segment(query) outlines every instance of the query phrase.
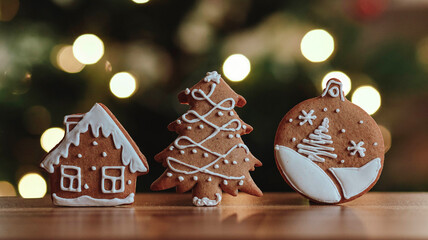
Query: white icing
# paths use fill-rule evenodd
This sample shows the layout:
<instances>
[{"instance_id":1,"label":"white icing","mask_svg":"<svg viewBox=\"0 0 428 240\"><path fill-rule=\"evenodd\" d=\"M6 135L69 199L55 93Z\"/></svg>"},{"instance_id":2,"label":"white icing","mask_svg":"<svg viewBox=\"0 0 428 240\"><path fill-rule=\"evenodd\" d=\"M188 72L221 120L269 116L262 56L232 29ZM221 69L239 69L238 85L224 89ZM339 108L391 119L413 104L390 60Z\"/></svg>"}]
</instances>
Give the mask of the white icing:
<instances>
[{"instance_id":1,"label":"white icing","mask_svg":"<svg viewBox=\"0 0 428 240\"><path fill-rule=\"evenodd\" d=\"M95 171L97 169L95 168L97 167L93 166L92 165L91 170Z\"/></svg>"},{"instance_id":2,"label":"white icing","mask_svg":"<svg viewBox=\"0 0 428 240\"><path fill-rule=\"evenodd\" d=\"M290 118L289 121L290 123L293 122L293 119Z\"/></svg>"},{"instance_id":3,"label":"white icing","mask_svg":"<svg viewBox=\"0 0 428 240\"><path fill-rule=\"evenodd\" d=\"M237 161L232 161L232 164L235 165L237 164Z\"/></svg>"},{"instance_id":4,"label":"white icing","mask_svg":"<svg viewBox=\"0 0 428 240\"><path fill-rule=\"evenodd\" d=\"M250 159L249 158L245 158L244 160L245 162L249 162Z\"/></svg>"},{"instance_id":5,"label":"white icing","mask_svg":"<svg viewBox=\"0 0 428 240\"><path fill-rule=\"evenodd\" d=\"M345 129L341 129L341 132L344 133L347 131Z\"/></svg>"},{"instance_id":6,"label":"white icing","mask_svg":"<svg viewBox=\"0 0 428 240\"><path fill-rule=\"evenodd\" d=\"M190 89L188 88L186 88L184 92L186 95L190 94Z\"/></svg>"},{"instance_id":7,"label":"white icing","mask_svg":"<svg viewBox=\"0 0 428 240\"><path fill-rule=\"evenodd\" d=\"M182 123L181 120L178 119L176 122L178 123L176 124L181 124Z\"/></svg>"},{"instance_id":8,"label":"white icing","mask_svg":"<svg viewBox=\"0 0 428 240\"><path fill-rule=\"evenodd\" d=\"M76 166L65 165L61 165L60 169L61 173L60 183L60 187L62 191L77 192L81 192L81 168ZM65 170L67 170L70 169L76 172L76 174L75 175L67 174L66 175ZM65 186L65 179L68 179L68 186ZM76 181L77 183L75 188L74 186L74 182Z\"/></svg>"},{"instance_id":9,"label":"white icing","mask_svg":"<svg viewBox=\"0 0 428 240\"><path fill-rule=\"evenodd\" d=\"M171 151L175 148L172 146L170 146L169 149Z\"/></svg>"},{"instance_id":10,"label":"white icing","mask_svg":"<svg viewBox=\"0 0 428 240\"><path fill-rule=\"evenodd\" d=\"M180 182L184 181L184 178L181 176L179 176L178 179Z\"/></svg>"},{"instance_id":11,"label":"white icing","mask_svg":"<svg viewBox=\"0 0 428 240\"><path fill-rule=\"evenodd\" d=\"M221 112L216 113L219 115L217 116L221 116L225 115Z\"/></svg>"},{"instance_id":12,"label":"white icing","mask_svg":"<svg viewBox=\"0 0 428 240\"><path fill-rule=\"evenodd\" d=\"M340 163L343 163L341 164L345 163L345 160L341 160Z\"/></svg>"},{"instance_id":13,"label":"white icing","mask_svg":"<svg viewBox=\"0 0 428 240\"><path fill-rule=\"evenodd\" d=\"M223 160L224 165L225 164L228 164L229 162L229 161L225 159L226 160Z\"/></svg>"},{"instance_id":14,"label":"white icing","mask_svg":"<svg viewBox=\"0 0 428 240\"><path fill-rule=\"evenodd\" d=\"M343 191L344 199L349 199L363 192L376 180L378 175L381 168L381 158L375 158L363 166L359 168L329 168L330 171L335 177L338 181Z\"/></svg>"},{"instance_id":15,"label":"white icing","mask_svg":"<svg viewBox=\"0 0 428 240\"><path fill-rule=\"evenodd\" d=\"M77 154L77 156L78 158L82 158L82 154Z\"/></svg>"},{"instance_id":16,"label":"white icing","mask_svg":"<svg viewBox=\"0 0 428 240\"><path fill-rule=\"evenodd\" d=\"M362 124L363 124L363 121L361 120L357 123Z\"/></svg>"},{"instance_id":17,"label":"white icing","mask_svg":"<svg viewBox=\"0 0 428 240\"><path fill-rule=\"evenodd\" d=\"M338 113L340 112L340 109L336 109L335 112Z\"/></svg>"},{"instance_id":18,"label":"white icing","mask_svg":"<svg viewBox=\"0 0 428 240\"><path fill-rule=\"evenodd\" d=\"M134 202L134 198L135 194L134 193L130 193L126 198L121 199L117 198L109 199L99 199L91 197L86 195L75 198L64 198L57 196L54 192L52 195L54 204L60 206L115 206L125 204L130 204Z\"/></svg>"},{"instance_id":19,"label":"white icing","mask_svg":"<svg viewBox=\"0 0 428 240\"><path fill-rule=\"evenodd\" d=\"M356 144L352 139L350 142L353 145L349 147L347 147L348 152L349 151L350 151L350 155L355 155L358 151L358 153L360 157L364 157L365 155L365 153L366 149L361 145L365 145L364 144L363 140Z\"/></svg>"},{"instance_id":20,"label":"white icing","mask_svg":"<svg viewBox=\"0 0 428 240\"><path fill-rule=\"evenodd\" d=\"M206 180L209 182L213 181L212 180L212 178L210 177Z\"/></svg>"},{"instance_id":21,"label":"white icing","mask_svg":"<svg viewBox=\"0 0 428 240\"><path fill-rule=\"evenodd\" d=\"M223 184L226 185L228 185L228 181L227 180L223 180Z\"/></svg>"},{"instance_id":22,"label":"white icing","mask_svg":"<svg viewBox=\"0 0 428 240\"><path fill-rule=\"evenodd\" d=\"M186 153L182 150L180 150L180 154L184 155L182 154Z\"/></svg>"},{"instance_id":23,"label":"white icing","mask_svg":"<svg viewBox=\"0 0 428 240\"><path fill-rule=\"evenodd\" d=\"M102 152L102 156L105 157L107 157L107 153L106 152Z\"/></svg>"},{"instance_id":24,"label":"white icing","mask_svg":"<svg viewBox=\"0 0 428 240\"><path fill-rule=\"evenodd\" d=\"M283 174L294 189L306 196L317 201L327 203L336 203L341 200L341 196L333 181L319 166L309 159L303 156L290 148L276 144L275 150L276 150L277 161Z\"/></svg>"},{"instance_id":25,"label":"white icing","mask_svg":"<svg viewBox=\"0 0 428 240\"><path fill-rule=\"evenodd\" d=\"M304 110L301 111L303 115L299 115L298 118L302 120L304 120L299 123L300 127L301 126L307 122L311 125L313 125L312 119L313 120L317 118L317 116L311 114L315 113L314 112L314 110L310 110L308 113Z\"/></svg>"},{"instance_id":26,"label":"white icing","mask_svg":"<svg viewBox=\"0 0 428 240\"><path fill-rule=\"evenodd\" d=\"M191 152L195 154L197 153L197 150L196 149L192 149L192 151Z\"/></svg>"},{"instance_id":27,"label":"white icing","mask_svg":"<svg viewBox=\"0 0 428 240\"><path fill-rule=\"evenodd\" d=\"M115 149L122 149L121 152L122 164L126 166L129 165L131 173L140 172L148 172L137 152L125 136L118 126L106 111L99 104L95 104L93 108L90 111L83 115L83 117L71 131L67 132L64 138L59 145L50 152L41 163L41 167L45 169L50 173L54 173L54 165L58 165L61 157L64 158L68 158L69 150L70 145L79 146L80 142L80 134L88 131L90 125L91 127L93 136L98 138L101 132L105 138L112 136Z\"/></svg>"},{"instance_id":28,"label":"white icing","mask_svg":"<svg viewBox=\"0 0 428 240\"><path fill-rule=\"evenodd\" d=\"M248 127L246 125L242 125L242 127L244 130Z\"/></svg>"},{"instance_id":29,"label":"white icing","mask_svg":"<svg viewBox=\"0 0 428 240\"><path fill-rule=\"evenodd\" d=\"M236 136L235 134L236 138L240 138L241 137L240 134L236 134Z\"/></svg>"},{"instance_id":30,"label":"white icing","mask_svg":"<svg viewBox=\"0 0 428 240\"><path fill-rule=\"evenodd\" d=\"M203 156L204 158L205 156L205 158L209 156L209 154L208 153L204 153Z\"/></svg>"},{"instance_id":31,"label":"white icing","mask_svg":"<svg viewBox=\"0 0 428 240\"><path fill-rule=\"evenodd\" d=\"M198 177L197 176L193 176L193 180L196 181L198 180Z\"/></svg>"},{"instance_id":32,"label":"white icing","mask_svg":"<svg viewBox=\"0 0 428 240\"><path fill-rule=\"evenodd\" d=\"M235 100L232 98L227 98L217 103L212 100L211 97L220 81L220 76L216 71L207 73L207 75L204 79L205 82L211 83L209 92L207 93L200 89L193 89L190 94L194 100L201 101L207 101L212 107L209 111L202 115L194 110L190 110L183 114L181 118L184 122L191 124L195 123L202 122L213 128L215 130L208 136L199 142L196 142L189 137L184 135L177 138L174 142L174 146L179 149L193 148L196 147L201 149L208 154L214 155L216 158L212 161L201 167L193 165L172 157L167 157L166 162L170 170L179 173L188 175L200 172L225 179L234 180L244 179L246 176L233 176L222 174L210 170L208 169L213 165L215 170L219 168L217 162L227 158L228 155L237 148L243 148L249 154L249 148L244 144L240 143L233 146L225 153L218 153L202 145L210 139L211 139L221 132L231 132L233 133L240 130L242 126L240 119L232 119L220 127L206 119L214 112L217 112L223 114L221 111L231 112L235 106ZM181 170L173 166L173 164L178 164L184 166L188 170ZM229 138L235 136L232 134L227 134Z\"/></svg>"},{"instance_id":33,"label":"white icing","mask_svg":"<svg viewBox=\"0 0 428 240\"><path fill-rule=\"evenodd\" d=\"M99 144L95 141L93 141L92 144L93 146L97 146Z\"/></svg>"},{"instance_id":34,"label":"white icing","mask_svg":"<svg viewBox=\"0 0 428 240\"><path fill-rule=\"evenodd\" d=\"M323 111L325 112L329 109L326 108L324 108Z\"/></svg>"},{"instance_id":35,"label":"white icing","mask_svg":"<svg viewBox=\"0 0 428 240\"><path fill-rule=\"evenodd\" d=\"M88 184L85 184L84 187L85 189L89 189L89 188Z\"/></svg>"},{"instance_id":36,"label":"white icing","mask_svg":"<svg viewBox=\"0 0 428 240\"><path fill-rule=\"evenodd\" d=\"M329 126L329 119L324 117L322 124L318 128L314 130L314 133L309 134L309 139L303 139L302 142L307 144L297 144L298 152L306 155L310 160L324 163L325 159L319 156L324 156L332 158L337 158L337 154L331 153L335 150L333 147L323 146L326 144L333 144L331 136L327 134Z\"/></svg>"},{"instance_id":37,"label":"white icing","mask_svg":"<svg viewBox=\"0 0 428 240\"><path fill-rule=\"evenodd\" d=\"M101 184L101 189L103 193L119 193L124 192L125 188L124 173L125 167L123 166L105 166L101 168L102 175ZM120 170L120 176L116 177L117 176L111 176L106 174L106 170ZM106 189L105 182L110 180L111 184L111 189ZM120 188L116 190L116 186L119 184Z\"/></svg>"},{"instance_id":38,"label":"white icing","mask_svg":"<svg viewBox=\"0 0 428 240\"><path fill-rule=\"evenodd\" d=\"M212 200L206 197L201 198L201 199L197 197L198 196L193 197L193 203L194 205L199 207L206 206L215 206L219 204L219 202L221 202L222 197L220 193L217 193L215 194L216 198L215 200Z\"/></svg>"},{"instance_id":39,"label":"white icing","mask_svg":"<svg viewBox=\"0 0 428 240\"><path fill-rule=\"evenodd\" d=\"M229 114L230 116L234 116L234 112L232 111L230 111Z\"/></svg>"},{"instance_id":40,"label":"white icing","mask_svg":"<svg viewBox=\"0 0 428 240\"><path fill-rule=\"evenodd\" d=\"M238 183L239 186L242 186L244 183L243 179L242 181L241 179Z\"/></svg>"},{"instance_id":41,"label":"white icing","mask_svg":"<svg viewBox=\"0 0 428 240\"><path fill-rule=\"evenodd\" d=\"M293 137L292 140L292 142L295 142L296 140L297 139Z\"/></svg>"},{"instance_id":42,"label":"white icing","mask_svg":"<svg viewBox=\"0 0 428 240\"><path fill-rule=\"evenodd\" d=\"M188 125L187 130L191 130L192 128L193 127L189 126Z\"/></svg>"},{"instance_id":43,"label":"white icing","mask_svg":"<svg viewBox=\"0 0 428 240\"><path fill-rule=\"evenodd\" d=\"M167 177L172 177L173 175L173 174L169 172L165 175L167 175Z\"/></svg>"},{"instance_id":44,"label":"white icing","mask_svg":"<svg viewBox=\"0 0 428 240\"><path fill-rule=\"evenodd\" d=\"M204 127L202 124L198 126L200 129L203 129Z\"/></svg>"},{"instance_id":45,"label":"white icing","mask_svg":"<svg viewBox=\"0 0 428 240\"><path fill-rule=\"evenodd\" d=\"M130 180L128 180L127 183L129 185L133 182Z\"/></svg>"},{"instance_id":46,"label":"white icing","mask_svg":"<svg viewBox=\"0 0 428 240\"><path fill-rule=\"evenodd\" d=\"M80 120L78 121L74 120L72 121L68 119L72 118L76 118L83 119L81 118L85 115L83 114L71 114L73 115L69 115L65 116L64 120L64 124L66 127L66 132L67 134L70 130L70 125L76 125Z\"/></svg>"},{"instance_id":47,"label":"white icing","mask_svg":"<svg viewBox=\"0 0 428 240\"><path fill-rule=\"evenodd\" d=\"M340 96L340 100L345 101L345 98L343 92L343 84L339 81L332 79L330 80L329 80L326 87L323 92L321 96L324 97L328 92L331 97L336 97ZM339 87L335 86L332 87L331 84L335 84L339 85Z\"/></svg>"},{"instance_id":48,"label":"white icing","mask_svg":"<svg viewBox=\"0 0 428 240\"><path fill-rule=\"evenodd\" d=\"M376 146L379 144L376 142L374 142L373 145Z\"/></svg>"},{"instance_id":49,"label":"white icing","mask_svg":"<svg viewBox=\"0 0 428 240\"><path fill-rule=\"evenodd\" d=\"M229 134L228 137L229 139L233 138L233 134Z\"/></svg>"}]
</instances>

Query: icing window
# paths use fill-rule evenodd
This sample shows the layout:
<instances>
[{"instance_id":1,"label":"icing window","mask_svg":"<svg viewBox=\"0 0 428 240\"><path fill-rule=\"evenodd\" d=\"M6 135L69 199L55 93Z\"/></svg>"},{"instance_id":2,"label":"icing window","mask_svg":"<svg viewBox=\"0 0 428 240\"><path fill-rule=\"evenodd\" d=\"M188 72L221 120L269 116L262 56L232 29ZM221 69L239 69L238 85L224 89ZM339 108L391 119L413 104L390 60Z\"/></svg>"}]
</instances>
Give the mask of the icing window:
<instances>
[{"instance_id":1,"label":"icing window","mask_svg":"<svg viewBox=\"0 0 428 240\"><path fill-rule=\"evenodd\" d=\"M81 171L80 167L74 166L65 165L61 165L61 174L60 187L62 191L79 192L81 192Z\"/></svg>"},{"instance_id":2,"label":"icing window","mask_svg":"<svg viewBox=\"0 0 428 240\"><path fill-rule=\"evenodd\" d=\"M124 173L125 167L123 166L104 166L106 167L102 167L102 177L101 188L103 193L119 193L124 192L125 188Z\"/></svg>"}]
</instances>

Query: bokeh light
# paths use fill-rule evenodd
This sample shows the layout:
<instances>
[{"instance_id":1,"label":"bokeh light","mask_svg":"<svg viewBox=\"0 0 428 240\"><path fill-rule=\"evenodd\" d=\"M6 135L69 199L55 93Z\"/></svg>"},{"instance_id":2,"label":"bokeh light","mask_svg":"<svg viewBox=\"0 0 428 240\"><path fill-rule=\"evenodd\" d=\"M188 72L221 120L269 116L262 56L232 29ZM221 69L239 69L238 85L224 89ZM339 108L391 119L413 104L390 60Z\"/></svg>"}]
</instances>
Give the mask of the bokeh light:
<instances>
[{"instance_id":1,"label":"bokeh light","mask_svg":"<svg viewBox=\"0 0 428 240\"><path fill-rule=\"evenodd\" d=\"M0 21L11 21L16 15L19 9L19 0L3 0L1 1L0 2Z\"/></svg>"},{"instance_id":2,"label":"bokeh light","mask_svg":"<svg viewBox=\"0 0 428 240\"><path fill-rule=\"evenodd\" d=\"M365 110L368 114L372 115L373 114L380 108L381 104L381 97L379 92L374 87L370 86L362 86L358 88L357 88L353 94L352 97L352 102L360 107Z\"/></svg>"},{"instance_id":3,"label":"bokeh light","mask_svg":"<svg viewBox=\"0 0 428 240\"><path fill-rule=\"evenodd\" d=\"M331 71L325 75L322 81L322 89L324 89L325 88L327 83L331 78L335 78L341 81L343 85L343 89L345 96L350 92L351 88L351 79L344 73L340 71Z\"/></svg>"},{"instance_id":4,"label":"bokeh light","mask_svg":"<svg viewBox=\"0 0 428 240\"><path fill-rule=\"evenodd\" d=\"M7 196L16 196L16 192L14 186L10 183L6 181L0 181L0 197Z\"/></svg>"},{"instance_id":5,"label":"bokeh light","mask_svg":"<svg viewBox=\"0 0 428 240\"><path fill-rule=\"evenodd\" d=\"M302 39L300 47L301 47L301 52L303 56L307 59L312 62L322 62L326 60L330 57L334 50L334 40L332 36L326 31L322 29L314 29L305 34L305 35Z\"/></svg>"},{"instance_id":6,"label":"bokeh light","mask_svg":"<svg viewBox=\"0 0 428 240\"><path fill-rule=\"evenodd\" d=\"M36 173L28 173L23 176L20 180L18 186L18 190L20 195L24 198L43 198L47 191L47 185L45 179L40 175Z\"/></svg>"},{"instance_id":7,"label":"bokeh light","mask_svg":"<svg viewBox=\"0 0 428 240\"><path fill-rule=\"evenodd\" d=\"M133 2L139 4L143 4L148 2L151 0L132 0Z\"/></svg>"},{"instance_id":8,"label":"bokeh light","mask_svg":"<svg viewBox=\"0 0 428 240\"><path fill-rule=\"evenodd\" d=\"M241 54L233 54L226 59L223 65L223 72L226 77L230 80L236 82L241 81L247 77L251 70L251 64L248 58Z\"/></svg>"},{"instance_id":9,"label":"bokeh light","mask_svg":"<svg viewBox=\"0 0 428 240\"><path fill-rule=\"evenodd\" d=\"M54 127L55 128L50 128L45 131L42 135L40 139L40 143L42 148L47 152L48 152L53 148L63 139L65 132L62 128Z\"/></svg>"},{"instance_id":10,"label":"bokeh light","mask_svg":"<svg viewBox=\"0 0 428 240\"><path fill-rule=\"evenodd\" d=\"M95 35L93 34L85 34L80 36L74 41L73 46L73 53L76 59L83 64L93 64L99 61L103 55L104 53L104 45L101 39Z\"/></svg>"},{"instance_id":11,"label":"bokeh light","mask_svg":"<svg viewBox=\"0 0 428 240\"><path fill-rule=\"evenodd\" d=\"M58 67L62 70L68 73L77 73L81 71L85 66L85 65L80 62L75 58L73 53L73 49L71 45L66 45L68 46L63 46L58 52L56 58L56 62Z\"/></svg>"},{"instance_id":12,"label":"bokeh light","mask_svg":"<svg viewBox=\"0 0 428 240\"><path fill-rule=\"evenodd\" d=\"M129 97L135 92L136 88L136 80L134 76L127 72L119 72L121 73L117 73L111 78L110 83L110 89L113 94L117 97L120 98L127 98Z\"/></svg>"},{"instance_id":13,"label":"bokeh light","mask_svg":"<svg viewBox=\"0 0 428 240\"><path fill-rule=\"evenodd\" d=\"M385 150L384 149L385 153L391 148L392 142L392 136L390 131L385 126L381 125L379 125L379 127L381 131L383 137Z\"/></svg>"}]
</instances>

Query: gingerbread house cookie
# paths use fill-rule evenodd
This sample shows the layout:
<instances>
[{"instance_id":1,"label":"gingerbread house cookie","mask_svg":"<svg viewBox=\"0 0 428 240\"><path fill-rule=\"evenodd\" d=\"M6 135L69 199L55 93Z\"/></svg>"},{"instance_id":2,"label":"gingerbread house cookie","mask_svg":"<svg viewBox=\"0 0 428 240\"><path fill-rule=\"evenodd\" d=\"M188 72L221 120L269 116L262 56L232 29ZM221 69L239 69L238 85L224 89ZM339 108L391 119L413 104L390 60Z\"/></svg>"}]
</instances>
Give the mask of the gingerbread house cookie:
<instances>
[{"instance_id":1,"label":"gingerbread house cookie","mask_svg":"<svg viewBox=\"0 0 428 240\"><path fill-rule=\"evenodd\" d=\"M359 197L372 188L379 178L383 167L384 157L384 144L381 132L374 119L362 109L345 98L342 88L342 83L336 79L330 79L321 96L299 103L284 116L278 128L275 140L275 156L277 165L286 182L295 190L315 202L332 204L346 202Z\"/></svg>"},{"instance_id":2,"label":"gingerbread house cookie","mask_svg":"<svg viewBox=\"0 0 428 240\"><path fill-rule=\"evenodd\" d=\"M64 123L66 131L63 140L44 157L40 166L50 173L51 189L53 204L63 206L113 206L134 203L137 176L147 173L149 168L146 159L127 132L115 117L103 104L96 103L90 111L84 114L77 114L69 115L64 118Z\"/></svg>"}]
</instances>

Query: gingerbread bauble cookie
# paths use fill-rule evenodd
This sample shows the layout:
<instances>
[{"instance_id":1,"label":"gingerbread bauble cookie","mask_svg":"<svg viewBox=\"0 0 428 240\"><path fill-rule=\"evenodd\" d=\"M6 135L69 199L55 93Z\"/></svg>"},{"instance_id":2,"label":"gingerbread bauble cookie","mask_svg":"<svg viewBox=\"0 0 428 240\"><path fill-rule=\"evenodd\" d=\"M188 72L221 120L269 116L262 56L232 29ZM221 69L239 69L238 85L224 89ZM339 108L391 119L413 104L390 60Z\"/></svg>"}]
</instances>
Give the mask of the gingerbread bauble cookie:
<instances>
[{"instance_id":1,"label":"gingerbread bauble cookie","mask_svg":"<svg viewBox=\"0 0 428 240\"><path fill-rule=\"evenodd\" d=\"M206 77L191 88L186 89L177 96L182 104L190 104L190 109L175 121L168 125L168 129L175 132L180 136L164 150L155 156L155 160L162 163L166 170L151 186L151 190L163 190L169 188L176 187L177 192L184 192L192 190L193 198L193 204L197 206L215 206L219 204L222 198L222 191L236 196L239 190L257 196L263 195L252 179L249 172L253 170L255 166L262 166L261 162L252 155L249 149L240 137L253 131L252 127L241 120L233 107L243 107L246 103L245 99L233 91L216 71L207 73Z\"/></svg>"},{"instance_id":2,"label":"gingerbread bauble cookie","mask_svg":"<svg viewBox=\"0 0 428 240\"><path fill-rule=\"evenodd\" d=\"M60 206L113 206L134 203L137 176L147 173L149 168L146 159L128 133L106 106L97 102L88 113L68 115L63 119L66 130L65 135L61 142L45 156L40 166L50 173L51 190L53 203Z\"/></svg>"},{"instance_id":3,"label":"gingerbread bauble cookie","mask_svg":"<svg viewBox=\"0 0 428 240\"><path fill-rule=\"evenodd\" d=\"M381 173L384 160L384 144L381 132L374 119L362 109L345 98L340 80L330 79L321 96L301 102L289 111L282 120L277 131L275 141L275 157L277 165L283 177L290 186L306 197L315 202L332 204L345 202L355 199L371 189L377 181Z\"/></svg>"}]
</instances>

